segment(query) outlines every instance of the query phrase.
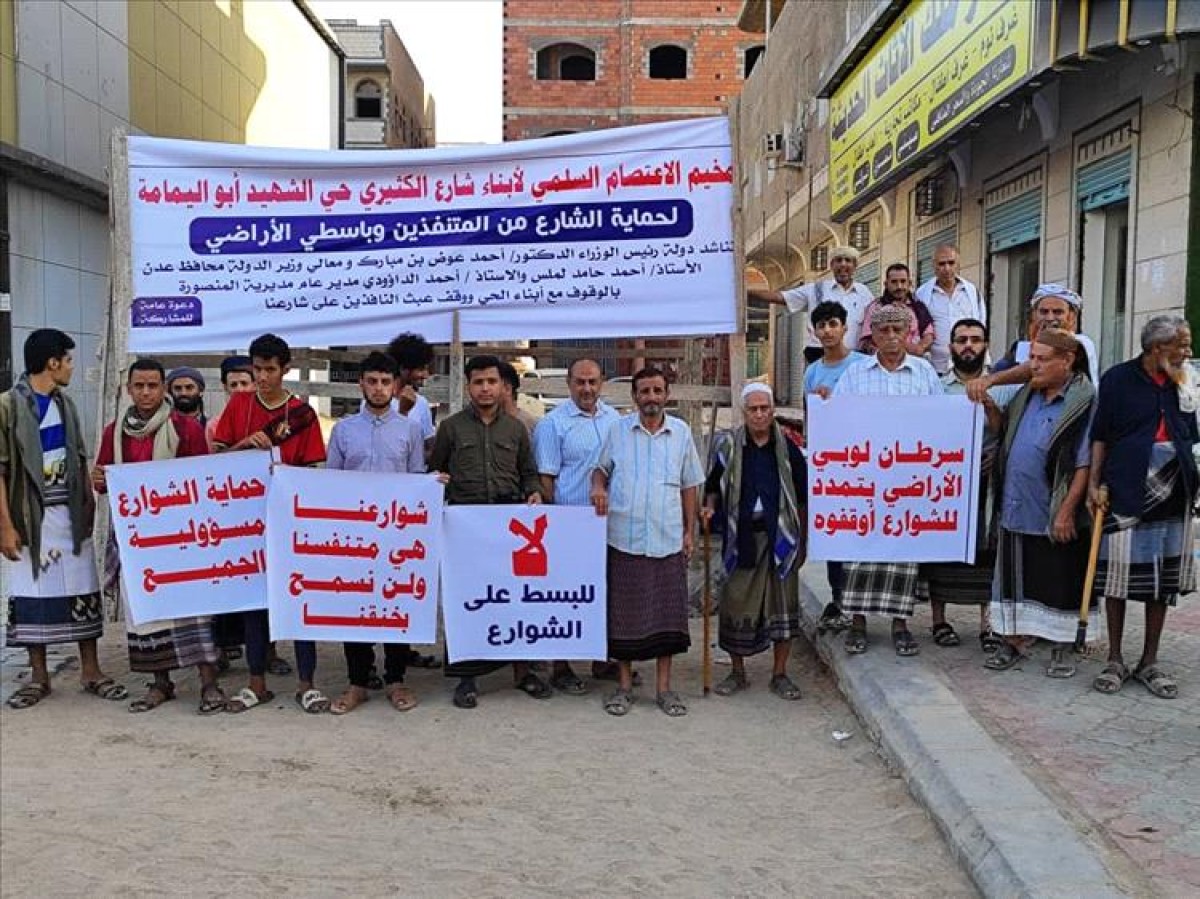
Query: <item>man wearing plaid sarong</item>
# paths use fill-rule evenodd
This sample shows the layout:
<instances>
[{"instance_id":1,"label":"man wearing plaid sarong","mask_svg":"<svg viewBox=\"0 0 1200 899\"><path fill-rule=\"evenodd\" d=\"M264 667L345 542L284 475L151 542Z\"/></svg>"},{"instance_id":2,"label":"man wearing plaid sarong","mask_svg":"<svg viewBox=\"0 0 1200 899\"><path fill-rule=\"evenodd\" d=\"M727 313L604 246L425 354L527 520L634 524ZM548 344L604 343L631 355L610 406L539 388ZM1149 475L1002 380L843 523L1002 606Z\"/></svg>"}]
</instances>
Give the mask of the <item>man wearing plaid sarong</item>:
<instances>
[{"instance_id":1,"label":"man wearing plaid sarong","mask_svg":"<svg viewBox=\"0 0 1200 899\"><path fill-rule=\"evenodd\" d=\"M1191 355L1191 335L1186 320L1176 315L1162 315L1149 319L1141 331L1141 355L1111 368L1101 379L1097 412L1091 431L1093 463L1089 480L1089 507L1105 509L1102 541L1093 594L1105 597L1110 646L1107 665L1092 683L1102 693L1117 693L1130 675L1159 698L1175 698L1179 692L1176 680L1158 665L1158 649L1168 606L1174 606L1179 595L1195 591L1192 545L1192 508L1197 492L1197 469L1190 447L1200 439L1195 413L1180 409L1180 390L1187 358ZM1122 641L1127 600L1144 603L1146 625L1142 658L1132 672L1123 661Z\"/></svg>"}]
</instances>

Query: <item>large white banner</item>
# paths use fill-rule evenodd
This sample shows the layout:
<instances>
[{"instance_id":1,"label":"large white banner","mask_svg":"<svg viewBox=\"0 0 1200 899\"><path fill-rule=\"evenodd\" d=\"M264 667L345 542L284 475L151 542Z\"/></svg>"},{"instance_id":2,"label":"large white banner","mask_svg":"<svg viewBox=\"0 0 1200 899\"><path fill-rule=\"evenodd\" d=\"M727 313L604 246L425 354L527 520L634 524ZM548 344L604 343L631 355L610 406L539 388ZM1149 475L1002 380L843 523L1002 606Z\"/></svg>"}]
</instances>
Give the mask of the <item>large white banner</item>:
<instances>
[{"instance_id":1,"label":"large white banner","mask_svg":"<svg viewBox=\"0 0 1200 899\"><path fill-rule=\"evenodd\" d=\"M443 612L447 650L451 662L466 660L530 660L607 659L606 580L606 520L589 507L500 505L447 506L444 517L447 560L443 570Z\"/></svg>"},{"instance_id":2,"label":"large white banner","mask_svg":"<svg viewBox=\"0 0 1200 899\"><path fill-rule=\"evenodd\" d=\"M839 396L823 401L811 395L808 406L808 553L809 559L850 561L974 561L983 419L983 408L962 396L901 397Z\"/></svg>"},{"instance_id":3,"label":"large white banner","mask_svg":"<svg viewBox=\"0 0 1200 899\"><path fill-rule=\"evenodd\" d=\"M270 454L248 451L164 461L107 466L105 471L110 509L122 567L122 580L132 620L135 625L171 618L260 609L267 607L265 535L267 490L270 479Z\"/></svg>"},{"instance_id":4,"label":"large white banner","mask_svg":"<svg viewBox=\"0 0 1200 899\"><path fill-rule=\"evenodd\" d=\"M177 352L242 347L268 329L301 346L376 344L402 329L418 330L434 343L450 340L452 311L459 310L462 339L481 341L538 338L647 336L728 333L736 330L732 219L733 175L728 121L722 117L653 124L488 146L406 151L310 151L136 137L127 139L133 287L129 343L132 352Z\"/></svg>"},{"instance_id":5,"label":"large white banner","mask_svg":"<svg viewBox=\"0 0 1200 899\"><path fill-rule=\"evenodd\" d=\"M271 634L275 638L358 642L431 643L436 642L438 574L442 545L442 487L432 475L390 474L277 466L267 503L269 609Z\"/></svg>"}]
</instances>

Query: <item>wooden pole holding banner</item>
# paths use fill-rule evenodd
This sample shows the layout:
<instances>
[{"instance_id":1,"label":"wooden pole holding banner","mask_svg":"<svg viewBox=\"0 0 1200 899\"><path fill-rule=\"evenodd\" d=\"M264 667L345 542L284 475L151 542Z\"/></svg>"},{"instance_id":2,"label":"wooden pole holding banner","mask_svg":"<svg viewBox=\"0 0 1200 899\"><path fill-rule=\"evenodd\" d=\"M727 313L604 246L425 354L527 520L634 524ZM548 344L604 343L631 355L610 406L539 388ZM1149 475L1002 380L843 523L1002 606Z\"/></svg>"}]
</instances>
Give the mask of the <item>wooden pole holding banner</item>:
<instances>
[{"instance_id":1,"label":"wooden pole holding banner","mask_svg":"<svg viewBox=\"0 0 1200 899\"><path fill-rule=\"evenodd\" d=\"M452 333L449 357L449 406L451 415L463 409L464 399L464 354L460 331L460 312L456 308L452 314Z\"/></svg>"},{"instance_id":2,"label":"wooden pole holding banner","mask_svg":"<svg viewBox=\"0 0 1200 899\"><path fill-rule=\"evenodd\" d=\"M746 337L747 317L742 195L742 172L740 148L740 100L735 98L730 104L729 115L731 142L731 158L733 170L733 201L731 207L735 284L734 284L736 308L735 331L729 338L729 365L732 414L734 424L740 424L742 420L741 404L738 399L747 374Z\"/></svg>"},{"instance_id":3,"label":"wooden pole holding banner","mask_svg":"<svg viewBox=\"0 0 1200 899\"><path fill-rule=\"evenodd\" d=\"M97 448L107 422L118 417L124 393L123 375L129 360L128 345L128 332L132 299L132 269L127 132L122 128L113 129L110 148L109 193L110 257L109 262L110 288L105 328L101 344L101 373L98 385L96 435ZM94 542L98 563L102 568L110 523L107 504L98 502L94 533L99 536ZM118 621L123 613L119 602L114 602L105 611L109 621Z\"/></svg>"},{"instance_id":4,"label":"wooden pole holding banner","mask_svg":"<svg viewBox=\"0 0 1200 899\"><path fill-rule=\"evenodd\" d=\"M711 542L710 538L711 526L708 516L701 515L702 535L703 572L704 578L702 606L703 632L702 679L703 695L707 697L711 693L712 683L712 651L711 628L712 599L711 592L711 563L710 556Z\"/></svg>"}]
</instances>

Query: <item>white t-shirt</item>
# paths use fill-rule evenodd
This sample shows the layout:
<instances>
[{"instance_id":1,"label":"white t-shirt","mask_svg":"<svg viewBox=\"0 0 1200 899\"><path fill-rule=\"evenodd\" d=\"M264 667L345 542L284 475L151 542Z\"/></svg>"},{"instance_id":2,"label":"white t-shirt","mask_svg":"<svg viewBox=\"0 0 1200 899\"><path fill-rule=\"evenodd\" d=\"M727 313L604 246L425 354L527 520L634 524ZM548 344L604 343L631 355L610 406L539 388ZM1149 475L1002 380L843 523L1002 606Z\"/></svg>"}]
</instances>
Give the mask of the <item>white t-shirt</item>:
<instances>
[{"instance_id":1,"label":"white t-shirt","mask_svg":"<svg viewBox=\"0 0 1200 899\"><path fill-rule=\"evenodd\" d=\"M952 294L948 295L937 283L935 278L929 280L916 289L915 298L923 302L929 310L934 322L934 338L928 358L940 375L950 370L950 337L953 325L961 319L970 318L976 319L986 324L986 310L975 285L959 276Z\"/></svg>"},{"instance_id":2,"label":"white t-shirt","mask_svg":"<svg viewBox=\"0 0 1200 899\"><path fill-rule=\"evenodd\" d=\"M847 313L845 345L852 350L857 349L856 342L865 309L874 299L870 291L864 284L854 281L848 289L843 287L834 279L830 278L823 281L803 285L781 292L789 311L793 313L802 312L808 316L819 303L826 301L838 302L846 308ZM806 322L807 338L806 345L810 347L820 347L810 320Z\"/></svg>"}]
</instances>

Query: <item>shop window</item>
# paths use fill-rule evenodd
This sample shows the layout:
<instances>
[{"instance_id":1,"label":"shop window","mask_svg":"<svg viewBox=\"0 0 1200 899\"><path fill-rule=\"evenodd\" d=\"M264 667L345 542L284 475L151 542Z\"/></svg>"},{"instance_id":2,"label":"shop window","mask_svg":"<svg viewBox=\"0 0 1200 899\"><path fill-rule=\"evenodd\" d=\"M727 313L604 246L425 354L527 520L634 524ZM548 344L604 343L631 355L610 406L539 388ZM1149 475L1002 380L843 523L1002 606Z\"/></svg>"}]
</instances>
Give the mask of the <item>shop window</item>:
<instances>
[{"instance_id":1,"label":"shop window","mask_svg":"<svg viewBox=\"0 0 1200 899\"><path fill-rule=\"evenodd\" d=\"M757 45L746 49L743 53L743 77L747 79L765 51L765 45Z\"/></svg>"},{"instance_id":2,"label":"shop window","mask_svg":"<svg viewBox=\"0 0 1200 899\"><path fill-rule=\"evenodd\" d=\"M649 77L653 79L671 79L675 80L687 78L688 57L687 50L681 47L673 45L661 45L651 49L649 53Z\"/></svg>"},{"instance_id":3,"label":"shop window","mask_svg":"<svg viewBox=\"0 0 1200 899\"><path fill-rule=\"evenodd\" d=\"M354 103L354 113L356 118L367 119L378 119L383 117L383 97L382 90L377 82L368 79L360 82L355 86Z\"/></svg>"},{"instance_id":4,"label":"shop window","mask_svg":"<svg viewBox=\"0 0 1200 899\"><path fill-rule=\"evenodd\" d=\"M596 59L594 51L581 45L569 43L562 43L546 47L538 52L536 66L537 80L548 81L596 81Z\"/></svg>"}]
</instances>

